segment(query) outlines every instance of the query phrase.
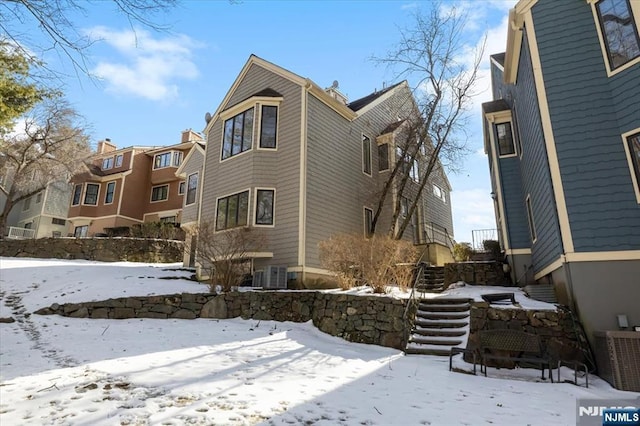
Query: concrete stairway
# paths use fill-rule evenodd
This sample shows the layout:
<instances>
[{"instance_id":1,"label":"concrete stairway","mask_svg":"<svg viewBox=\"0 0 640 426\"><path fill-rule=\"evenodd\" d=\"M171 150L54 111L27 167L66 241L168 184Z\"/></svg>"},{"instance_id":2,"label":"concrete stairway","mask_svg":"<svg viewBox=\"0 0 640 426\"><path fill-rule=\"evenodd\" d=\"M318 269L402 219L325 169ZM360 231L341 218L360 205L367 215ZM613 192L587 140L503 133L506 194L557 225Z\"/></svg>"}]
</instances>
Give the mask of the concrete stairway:
<instances>
[{"instance_id":1,"label":"concrete stairway","mask_svg":"<svg viewBox=\"0 0 640 426\"><path fill-rule=\"evenodd\" d=\"M435 298L431 299L422 299L419 304L415 322L405 350L405 354L442 355L448 356L451 347L465 347L467 343L470 305L470 300L465 298Z\"/></svg>"},{"instance_id":2,"label":"concrete stairway","mask_svg":"<svg viewBox=\"0 0 640 426\"><path fill-rule=\"evenodd\" d=\"M418 282L416 286L416 291L421 292L438 293L443 291L444 287L444 267L429 266L423 268L423 273Z\"/></svg>"}]
</instances>

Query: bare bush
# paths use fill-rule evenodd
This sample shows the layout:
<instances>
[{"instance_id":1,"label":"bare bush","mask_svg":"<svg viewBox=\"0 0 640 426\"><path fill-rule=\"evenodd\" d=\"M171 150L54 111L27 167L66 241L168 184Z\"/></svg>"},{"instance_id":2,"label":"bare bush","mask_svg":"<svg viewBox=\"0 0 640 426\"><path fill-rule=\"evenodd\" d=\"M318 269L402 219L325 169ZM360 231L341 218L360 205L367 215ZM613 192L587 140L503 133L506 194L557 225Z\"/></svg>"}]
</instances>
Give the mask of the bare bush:
<instances>
[{"instance_id":1,"label":"bare bush","mask_svg":"<svg viewBox=\"0 0 640 426\"><path fill-rule=\"evenodd\" d=\"M266 244L266 238L261 229L241 227L220 232L215 232L215 221L201 221L193 232L194 239L187 238L187 246L195 242L196 246L197 258L202 268L208 272L210 289L214 293L218 285L225 291L230 291L232 287L239 285L247 274L251 273L250 267L251 253L262 250Z\"/></svg>"},{"instance_id":2,"label":"bare bush","mask_svg":"<svg viewBox=\"0 0 640 426\"><path fill-rule=\"evenodd\" d=\"M395 240L389 236L377 236L367 239L360 235L348 234L339 234L319 243L320 257L323 267L335 273L341 288L346 289L362 284L370 286L375 293L384 293L388 285L396 285L402 288L407 288L411 283L413 272L413 266L417 258L417 251L411 243L399 240Z\"/></svg>"}]
</instances>

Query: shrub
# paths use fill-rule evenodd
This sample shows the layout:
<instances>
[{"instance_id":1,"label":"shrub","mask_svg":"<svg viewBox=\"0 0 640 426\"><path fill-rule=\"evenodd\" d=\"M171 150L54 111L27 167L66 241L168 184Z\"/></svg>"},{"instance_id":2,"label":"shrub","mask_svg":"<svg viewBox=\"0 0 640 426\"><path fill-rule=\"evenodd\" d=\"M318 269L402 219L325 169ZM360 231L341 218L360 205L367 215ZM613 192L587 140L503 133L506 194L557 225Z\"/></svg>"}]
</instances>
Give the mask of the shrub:
<instances>
[{"instance_id":1,"label":"shrub","mask_svg":"<svg viewBox=\"0 0 640 426\"><path fill-rule=\"evenodd\" d=\"M147 222L134 225L130 228L130 236L137 238L149 238L173 240L180 240L184 241L185 238L184 231L182 230L174 224L169 222Z\"/></svg>"},{"instance_id":2,"label":"shrub","mask_svg":"<svg viewBox=\"0 0 640 426\"><path fill-rule=\"evenodd\" d=\"M323 267L335 273L341 288L348 289L358 285L369 285L375 293L385 293L387 285L396 285L404 289L411 285L413 274L413 266L417 259L417 250L410 242L395 240L387 236L374 236L368 239L360 235L348 234L339 234L319 243L319 249L320 259Z\"/></svg>"},{"instance_id":3,"label":"shrub","mask_svg":"<svg viewBox=\"0 0 640 426\"><path fill-rule=\"evenodd\" d=\"M500 244L498 241L494 240L484 240L483 243L483 247L485 251L491 253L492 257L495 259L499 259L501 255L501 249Z\"/></svg>"},{"instance_id":4,"label":"shrub","mask_svg":"<svg viewBox=\"0 0 640 426\"><path fill-rule=\"evenodd\" d=\"M453 255L454 259L458 262L462 262L467 261L470 259L473 252L472 248L470 244L465 242L456 243L453 248Z\"/></svg>"}]
</instances>

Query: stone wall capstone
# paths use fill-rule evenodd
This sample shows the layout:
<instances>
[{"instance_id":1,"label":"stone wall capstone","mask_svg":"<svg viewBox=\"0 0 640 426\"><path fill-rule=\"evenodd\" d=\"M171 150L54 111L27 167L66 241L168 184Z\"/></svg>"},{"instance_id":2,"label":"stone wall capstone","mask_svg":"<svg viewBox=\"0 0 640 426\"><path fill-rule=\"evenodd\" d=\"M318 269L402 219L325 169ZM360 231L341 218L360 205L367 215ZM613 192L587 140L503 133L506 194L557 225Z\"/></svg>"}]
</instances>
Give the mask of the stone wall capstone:
<instances>
[{"instance_id":1,"label":"stone wall capstone","mask_svg":"<svg viewBox=\"0 0 640 426\"><path fill-rule=\"evenodd\" d=\"M36 314L56 314L69 317L111 319L141 318L178 319L212 318L221 319L240 317L244 319L306 322L311 320L316 327L326 333L353 342L372 344L399 349L403 349L406 329L412 325L403 318L407 300L378 296L364 296L326 293L311 291L246 291L217 294L206 293L200 294L187 293L159 296L135 297L119 298L96 302L65 304L54 304L49 307L38 310Z\"/></svg>"},{"instance_id":2,"label":"stone wall capstone","mask_svg":"<svg viewBox=\"0 0 640 426\"><path fill-rule=\"evenodd\" d=\"M0 256L7 257L23 257L69 259L79 259L103 261L109 262L114 261L121 261L155 263L170 263L181 262L183 257L183 241L128 238L43 238L41 239L13 240L5 239L0 243Z\"/></svg>"}]
</instances>

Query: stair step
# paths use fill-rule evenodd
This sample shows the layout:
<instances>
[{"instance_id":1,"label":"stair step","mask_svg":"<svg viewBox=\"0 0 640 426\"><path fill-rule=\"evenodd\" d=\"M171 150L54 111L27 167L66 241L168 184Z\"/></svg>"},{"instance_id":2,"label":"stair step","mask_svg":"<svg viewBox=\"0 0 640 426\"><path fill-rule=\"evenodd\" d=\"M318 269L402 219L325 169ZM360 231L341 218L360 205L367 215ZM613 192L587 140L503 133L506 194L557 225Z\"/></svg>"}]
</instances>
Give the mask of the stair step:
<instances>
[{"instance_id":1,"label":"stair step","mask_svg":"<svg viewBox=\"0 0 640 426\"><path fill-rule=\"evenodd\" d=\"M453 347L461 344L463 340L448 337L432 336L425 337L420 335L414 336L412 335L410 339L410 343L423 344L442 346L448 346Z\"/></svg>"},{"instance_id":2,"label":"stair step","mask_svg":"<svg viewBox=\"0 0 640 426\"><path fill-rule=\"evenodd\" d=\"M433 312L427 311L427 312L419 310L416 315L419 319L420 318L431 320L461 320L465 319L469 317L469 312Z\"/></svg>"},{"instance_id":3,"label":"stair step","mask_svg":"<svg viewBox=\"0 0 640 426\"><path fill-rule=\"evenodd\" d=\"M418 335L429 336L439 336L458 337L466 335L466 330L462 327L460 328L417 328L412 331L412 334Z\"/></svg>"},{"instance_id":4,"label":"stair step","mask_svg":"<svg viewBox=\"0 0 640 426\"><path fill-rule=\"evenodd\" d=\"M431 305L454 305L459 304L470 303L474 300L466 298L457 298L438 297L434 298L430 298L421 300L421 303L427 303Z\"/></svg>"},{"instance_id":5,"label":"stair step","mask_svg":"<svg viewBox=\"0 0 640 426\"><path fill-rule=\"evenodd\" d=\"M442 320L444 319L436 320L431 320L427 319L417 318L414 325L417 327L428 328L459 328L467 326L469 322L457 320Z\"/></svg>"},{"instance_id":6,"label":"stair step","mask_svg":"<svg viewBox=\"0 0 640 426\"><path fill-rule=\"evenodd\" d=\"M447 347L443 347L438 345L413 345L409 344L405 350L405 354L430 355L445 356L449 356L451 350Z\"/></svg>"},{"instance_id":7,"label":"stair step","mask_svg":"<svg viewBox=\"0 0 640 426\"><path fill-rule=\"evenodd\" d=\"M469 311L470 307L470 303L450 304L433 304L429 302L420 302L418 308L419 310L424 311L454 312L458 312Z\"/></svg>"}]
</instances>

